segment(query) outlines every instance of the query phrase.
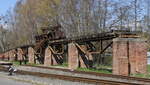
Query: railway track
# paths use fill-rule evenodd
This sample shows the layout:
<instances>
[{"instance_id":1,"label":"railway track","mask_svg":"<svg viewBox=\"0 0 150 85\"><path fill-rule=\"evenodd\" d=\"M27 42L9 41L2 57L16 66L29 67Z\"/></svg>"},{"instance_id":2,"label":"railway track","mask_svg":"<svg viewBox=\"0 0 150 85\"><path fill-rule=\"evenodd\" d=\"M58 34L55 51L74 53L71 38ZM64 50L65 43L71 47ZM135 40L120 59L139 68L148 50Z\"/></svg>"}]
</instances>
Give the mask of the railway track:
<instances>
[{"instance_id":1,"label":"railway track","mask_svg":"<svg viewBox=\"0 0 150 85\"><path fill-rule=\"evenodd\" d=\"M79 74L91 75L105 77L115 78L119 79L123 79L129 81L133 81L131 80L135 81L139 81L140 83L140 81L144 83L145 81L145 83L149 83L148 85L150 85L150 81L150 79L144 78L132 77L119 75L107 74L103 73L91 72L87 72L83 71L73 70L73 71L69 69L60 68L46 67L42 66L38 66L24 65L26 66L40 68L44 69L57 70L67 72Z\"/></svg>"},{"instance_id":2,"label":"railway track","mask_svg":"<svg viewBox=\"0 0 150 85\"><path fill-rule=\"evenodd\" d=\"M18 69L17 74L26 75L30 75L39 77L50 78L59 79L69 81L77 82L81 82L90 83L98 85L141 85L139 84L132 83L122 82L114 81L108 80L110 81L106 80L95 79L89 78L77 77L62 75L50 74L37 72L33 72L27 71L19 70ZM7 69L8 68L1 66L0 66L0 70L3 71L5 71L6 73Z\"/></svg>"}]
</instances>

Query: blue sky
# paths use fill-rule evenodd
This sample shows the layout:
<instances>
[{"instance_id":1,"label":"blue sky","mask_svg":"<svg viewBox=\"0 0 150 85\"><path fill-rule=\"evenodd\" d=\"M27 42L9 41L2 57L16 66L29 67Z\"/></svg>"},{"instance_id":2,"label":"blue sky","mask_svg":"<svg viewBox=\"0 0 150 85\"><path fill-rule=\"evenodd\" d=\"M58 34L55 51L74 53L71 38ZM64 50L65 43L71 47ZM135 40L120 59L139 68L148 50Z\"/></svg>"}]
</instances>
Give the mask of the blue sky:
<instances>
[{"instance_id":1,"label":"blue sky","mask_svg":"<svg viewBox=\"0 0 150 85\"><path fill-rule=\"evenodd\" d=\"M8 9L9 10L11 8L13 8L17 0L0 0L0 15L5 15Z\"/></svg>"}]
</instances>

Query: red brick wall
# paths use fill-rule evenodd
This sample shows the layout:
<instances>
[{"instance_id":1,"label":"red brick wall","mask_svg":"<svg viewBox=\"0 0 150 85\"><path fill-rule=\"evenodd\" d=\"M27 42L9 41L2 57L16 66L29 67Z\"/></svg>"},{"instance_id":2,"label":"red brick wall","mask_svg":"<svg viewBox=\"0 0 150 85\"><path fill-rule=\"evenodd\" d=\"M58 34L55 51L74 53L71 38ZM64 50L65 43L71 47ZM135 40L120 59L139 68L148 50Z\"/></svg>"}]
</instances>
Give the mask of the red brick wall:
<instances>
[{"instance_id":1,"label":"red brick wall","mask_svg":"<svg viewBox=\"0 0 150 85\"><path fill-rule=\"evenodd\" d=\"M0 59L3 60L4 58L4 53L1 53L0 55Z\"/></svg>"},{"instance_id":2,"label":"red brick wall","mask_svg":"<svg viewBox=\"0 0 150 85\"><path fill-rule=\"evenodd\" d=\"M146 73L147 69L146 71L147 63L147 49L145 41L139 38L117 38L113 40L113 72L114 74L123 75L128 75L130 72L131 74L138 73Z\"/></svg>"},{"instance_id":3,"label":"red brick wall","mask_svg":"<svg viewBox=\"0 0 150 85\"><path fill-rule=\"evenodd\" d=\"M10 53L6 52L4 54L4 60L9 60L9 54Z\"/></svg>"},{"instance_id":4,"label":"red brick wall","mask_svg":"<svg viewBox=\"0 0 150 85\"><path fill-rule=\"evenodd\" d=\"M23 60L23 52L21 48L17 48L17 60L20 60L18 61Z\"/></svg>"},{"instance_id":5,"label":"red brick wall","mask_svg":"<svg viewBox=\"0 0 150 85\"><path fill-rule=\"evenodd\" d=\"M123 41L118 39L114 39L113 42L113 74L114 74L128 75L128 61L127 46L127 41Z\"/></svg>"},{"instance_id":6,"label":"red brick wall","mask_svg":"<svg viewBox=\"0 0 150 85\"><path fill-rule=\"evenodd\" d=\"M44 65L47 66L53 65L52 64L52 54L50 49L48 48L46 48L45 53Z\"/></svg>"},{"instance_id":7,"label":"red brick wall","mask_svg":"<svg viewBox=\"0 0 150 85\"><path fill-rule=\"evenodd\" d=\"M146 72L147 68L147 50L146 43L144 42L138 41L140 42L136 42L136 47L135 48L137 52L136 53L136 63L137 61L136 65L137 69L136 67L136 73L146 73L147 71Z\"/></svg>"},{"instance_id":8,"label":"red brick wall","mask_svg":"<svg viewBox=\"0 0 150 85\"><path fill-rule=\"evenodd\" d=\"M16 51L14 50L10 50L9 53L9 60L11 61L15 61L16 55Z\"/></svg>"},{"instance_id":9,"label":"red brick wall","mask_svg":"<svg viewBox=\"0 0 150 85\"><path fill-rule=\"evenodd\" d=\"M30 48L29 46L28 51L29 63L34 64L34 55L35 57L34 53L34 50L31 46Z\"/></svg>"},{"instance_id":10,"label":"red brick wall","mask_svg":"<svg viewBox=\"0 0 150 85\"><path fill-rule=\"evenodd\" d=\"M68 61L69 69L77 69L79 65L78 55L78 51L74 43L69 43L68 46Z\"/></svg>"}]
</instances>

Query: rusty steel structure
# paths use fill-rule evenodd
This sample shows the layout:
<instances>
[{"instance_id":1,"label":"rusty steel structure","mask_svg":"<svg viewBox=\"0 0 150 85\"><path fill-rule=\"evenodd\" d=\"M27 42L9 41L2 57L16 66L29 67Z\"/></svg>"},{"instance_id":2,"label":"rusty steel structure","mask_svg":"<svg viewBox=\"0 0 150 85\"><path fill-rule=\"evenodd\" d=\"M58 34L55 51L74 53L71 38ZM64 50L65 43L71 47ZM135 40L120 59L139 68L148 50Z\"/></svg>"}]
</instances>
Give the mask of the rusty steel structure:
<instances>
[{"instance_id":1,"label":"rusty steel structure","mask_svg":"<svg viewBox=\"0 0 150 85\"><path fill-rule=\"evenodd\" d=\"M48 28L43 28L41 29L43 33L40 35L35 36L35 41L36 41L35 45L31 45L23 46L8 50L8 51L1 54L1 58L3 58L15 60L24 61L25 60L30 62L28 63L35 63L42 64L46 66L54 65L63 64L64 60L64 59L67 55L68 67L68 68L73 69L75 69L79 67L86 68L93 68L94 60L94 54L99 54L101 55L111 48L111 52L113 55L113 60L112 58L113 64L113 73L116 74L122 75L126 75L134 73L146 73L146 52L147 52L145 40L142 39L139 32L136 32L124 30L114 30L97 34L87 35L78 37L74 37L70 38L65 37L64 33L60 30L61 26L54 26L56 27ZM98 43L100 45L98 49L97 47ZM137 50L133 47L139 47Z\"/></svg>"}]
</instances>

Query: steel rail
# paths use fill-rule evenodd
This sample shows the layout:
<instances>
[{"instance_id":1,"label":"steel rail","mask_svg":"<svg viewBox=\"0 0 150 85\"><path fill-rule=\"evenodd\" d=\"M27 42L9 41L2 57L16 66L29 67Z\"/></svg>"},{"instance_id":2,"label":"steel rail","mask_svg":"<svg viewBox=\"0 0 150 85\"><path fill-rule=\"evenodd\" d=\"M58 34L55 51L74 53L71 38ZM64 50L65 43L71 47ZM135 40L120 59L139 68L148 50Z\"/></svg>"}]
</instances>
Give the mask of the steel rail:
<instances>
[{"instance_id":1,"label":"steel rail","mask_svg":"<svg viewBox=\"0 0 150 85\"><path fill-rule=\"evenodd\" d=\"M63 80L75 82L81 82L90 83L98 85L139 85L141 84L130 83L124 82L114 81L108 80L96 79L88 78L80 77L68 76L64 75L50 74L38 72L32 72L28 71L18 70L16 73L16 74L27 75L37 76L38 77L51 78ZM0 70L2 71L6 71L7 69L4 67L0 66Z\"/></svg>"}]
</instances>

